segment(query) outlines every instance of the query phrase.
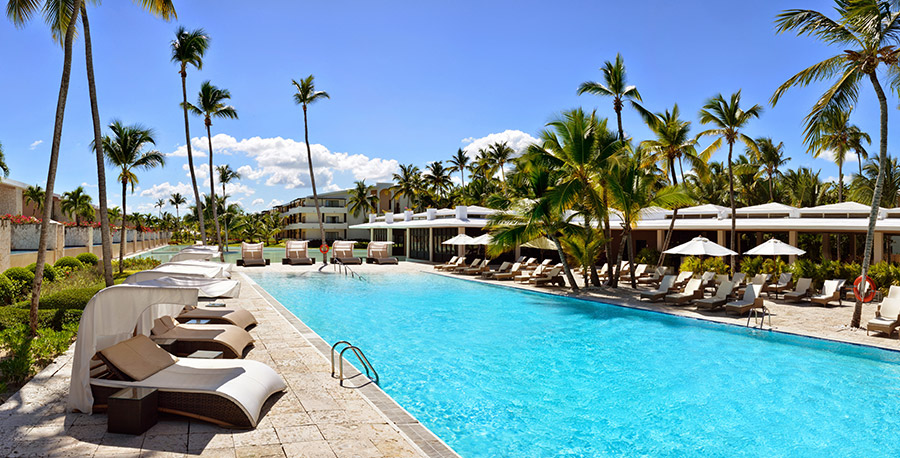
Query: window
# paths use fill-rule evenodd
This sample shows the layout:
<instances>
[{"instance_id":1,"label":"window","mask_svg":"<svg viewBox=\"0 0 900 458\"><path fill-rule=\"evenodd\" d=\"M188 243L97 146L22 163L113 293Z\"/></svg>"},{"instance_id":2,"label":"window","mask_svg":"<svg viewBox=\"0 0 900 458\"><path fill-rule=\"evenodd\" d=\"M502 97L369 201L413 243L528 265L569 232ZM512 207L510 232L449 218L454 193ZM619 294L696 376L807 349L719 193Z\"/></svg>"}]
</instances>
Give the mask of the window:
<instances>
[{"instance_id":1,"label":"window","mask_svg":"<svg viewBox=\"0 0 900 458\"><path fill-rule=\"evenodd\" d=\"M453 245L446 245L442 243L458 234L458 228L434 228L432 232L434 252L433 255L433 261L440 262L446 262L456 254L457 250L457 246Z\"/></svg>"},{"instance_id":2,"label":"window","mask_svg":"<svg viewBox=\"0 0 900 458\"><path fill-rule=\"evenodd\" d=\"M373 241L388 241L387 235L388 229L374 229L373 232Z\"/></svg>"},{"instance_id":3,"label":"window","mask_svg":"<svg viewBox=\"0 0 900 458\"><path fill-rule=\"evenodd\" d=\"M410 257L416 259L425 260L429 260L428 243L428 228L424 229L410 229L410 245L409 249Z\"/></svg>"}]
</instances>

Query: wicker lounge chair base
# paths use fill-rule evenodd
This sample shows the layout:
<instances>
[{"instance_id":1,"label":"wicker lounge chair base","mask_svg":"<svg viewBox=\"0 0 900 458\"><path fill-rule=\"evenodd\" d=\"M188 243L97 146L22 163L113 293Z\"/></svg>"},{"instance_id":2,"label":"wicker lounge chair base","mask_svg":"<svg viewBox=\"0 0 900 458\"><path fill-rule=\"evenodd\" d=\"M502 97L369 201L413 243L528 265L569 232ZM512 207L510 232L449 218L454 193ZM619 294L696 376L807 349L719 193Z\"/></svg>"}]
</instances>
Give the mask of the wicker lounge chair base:
<instances>
[{"instance_id":1,"label":"wicker lounge chair base","mask_svg":"<svg viewBox=\"0 0 900 458\"><path fill-rule=\"evenodd\" d=\"M203 307L184 312L176 318L179 322L184 323L193 320L208 320L210 324L228 324L237 326L244 329L249 329L256 325L257 321L253 315L248 311L243 309L214 309Z\"/></svg>"},{"instance_id":2,"label":"wicker lounge chair base","mask_svg":"<svg viewBox=\"0 0 900 458\"><path fill-rule=\"evenodd\" d=\"M256 266L262 267L270 265L270 260L266 258L264 263L259 263L255 262L251 264L249 264L245 263L243 259L239 259L235 262L237 266L249 267Z\"/></svg>"},{"instance_id":3,"label":"wicker lounge chair base","mask_svg":"<svg viewBox=\"0 0 900 458\"><path fill-rule=\"evenodd\" d=\"M358 257L336 257L332 260L339 263L347 265L362 265L362 260Z\"/></svg>"},{"instance_id":4,"label":"wicker lounge chair base","mask_svg":"<svg viewBox=\"0 0 900 458\"><path fill-rule=\"evenodd\" d=\"M314 265L316 260L306 257L308 258L282 258L282 265Z\"/></svg>"},{"instance_id":5,"label":"wicker lounge chair base","mask_svg":"<svg viewBox=\"0 0 900 458\"><path fill-rule=\"evenodd\" d=\"M372 259L375 264L384 265L397 265L399 262L397 258L395 257L388 257L384 258L370 258L368 259Z\"/></svg>"}]
</instances>

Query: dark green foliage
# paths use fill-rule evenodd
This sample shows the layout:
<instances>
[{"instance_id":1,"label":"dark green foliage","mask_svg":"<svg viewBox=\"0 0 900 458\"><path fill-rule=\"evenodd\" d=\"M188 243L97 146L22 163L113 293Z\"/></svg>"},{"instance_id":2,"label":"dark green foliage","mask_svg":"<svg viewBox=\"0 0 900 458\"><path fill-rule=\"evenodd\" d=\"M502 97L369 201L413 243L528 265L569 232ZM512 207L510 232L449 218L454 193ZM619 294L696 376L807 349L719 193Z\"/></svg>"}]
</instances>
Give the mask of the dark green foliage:
<instances>
[{"instance_id":1,"label":"dark green foliage","mask_svg":"<svg viewBox=\"0 0 900 458\"><path fill-rule=\"evenodd\" d=\"M99 258L95 255L91 253L83 253L76 256L76 259L86 266L96 266L99 262Z\"/></svg>"},{"instance_id":2,"label":"dark green foliage","mask_svg":"<svg viewBox=\"0 0 900 458\"><path fill-rule=\"evenodd\" d=\"M638 251L635 256L635 262L638 264L646 264L655 265L659 262L660 252L654 249L646 247Z\"/></svg>"},{"instance_id":3,"label":"dark green foliage","mask_svg":"<svg viewBox=\"0 0 900 458\"><path fill-rule=\"evenodd\" d=\"M57 270L51 265L45 263L43 274L43 279L51 282L56 280L58 276ZM27 268L33 275L36 271L36 264L32 263L27 266Z\"/></svg>"},{"instance_id":4,"label":"dark green foliage","mask_svg":"<svg viewBox=\"0 0 900 458\"><path fill-rule=\"evenodd\" d=\"M81 310L46 309L38 311L38 328L50 328L56 330L61 330L67 325L77 325L80 320L82 312ZM0 330L2 330L22 324L27 325L30 323L30 319L29 310L12 306L4 306L0 308Z\"/></svg>"},{"instance_id":5,"label":"dark green foliage","mask_svg":"<svg viewBox=\"0 0 900 458\"><path fill-rule=\"evenodd\" d=\"M14 300L20 299L26 296L30 290L34 279L34 273L23 267L13 267L6 270L4 274L13 284Z\"/></svg>"},{"instance_id":6,"label":"dark green foliage","mask_svg":"<svg viewBox=\"0 0 900 458\"><path fill-rule=\"evenodd\" d=\"M74 257L67 256L61 258L54 263L54 267L59 268L68 268L72 270L80 269L84 267L83 263Z\"/></svg>"},{"instance_id":7,"label":"dark green foliage","mask_svg":"<svg viewBox=\"0 0 900 458\"><path fill-rule=\"evenodd\" d=\"M17 285L7 277L0 273L0 304L4 305L8 305L14 302L17 292Z\"/></svg>"},{"instance_id":8,"label":"dark green foliage","mask_svg":"<svg viewBox=\"0 0 900 458\"><path fill-rule=\"evenodd\" d=\"M62 329L41 328L36 338L31 337L28 325L24 324L19 324L0 331L0 347L7 352L7 357L0 361L0 369L5 383L21 384L39 368L44 366L50 362L57 356L65 352L71 343L76 329L69 324Z\"/></svg>"},{"instance_id":9,"label":"dark green foliage","mask_svg":"<svg viewBox=\"0 0 900 458\"><path fill-rule=\"evenodd\" d=\"M709 257L702 260L698 257L692 256L684 258L679 270L684 271L692 271L698 277L703 273L710 271L714 272L717 274L729 274L729 267L722 258L714 257Z\"/></svg>"},{"instance_id":10,"label":"dark green foliage","mask_svg":"<svg viewBox=\"0 0 900 458\"><path fill-rule=\"evenodd\" d=\"M740 271L744 273L748 276L754 276L761 273L763 264L765 260L761 257L758 256L754 257L746 257L741 260L740 267Z\"/></svg>"},{"instance_id":11,"label":"dark green foliage","mask_svg":"<svg viewBox=\"0 0 900 458\"><path fill-rule=\"evenodd\" d=\"M42 297L39 304L39 309L70 309L83 310L92 297L104 287L102 286L69 289L64 290Z\"/></svg>"},{"instance_id":12,"label":"dark green foliage","mask_svg":"<svg viewBox=\"0 0 900 458\"><path fill-rule=\"evenodd\" d=\"M153 258L146 257L142 258L125 258L123 261L124 270L148 270L156 267L162 262ZM114 271L118 271L118 260L112 260L112 268Z\"/></svg>"}]
</instances>

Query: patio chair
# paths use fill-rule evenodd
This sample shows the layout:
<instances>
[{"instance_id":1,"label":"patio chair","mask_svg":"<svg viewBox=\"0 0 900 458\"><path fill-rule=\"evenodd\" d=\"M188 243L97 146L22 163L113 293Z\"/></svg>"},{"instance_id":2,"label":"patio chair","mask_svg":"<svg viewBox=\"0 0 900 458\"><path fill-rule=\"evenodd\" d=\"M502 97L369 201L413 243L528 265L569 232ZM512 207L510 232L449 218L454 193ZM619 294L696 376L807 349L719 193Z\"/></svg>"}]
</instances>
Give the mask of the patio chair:
<instances>
[{"instance_id":1,"label":"patio chair","mask_svg":"<svg viewBox=\"0 0 900 458\"><path fill-rule=\"evenodd\" d=\"M353 255L353 250L356 242L351 241L335 241L333 244L333 250L332 259L338 263L346 265L358 265L362 264L362 259Z\"/></svg>"},{"instance_id":2,"label":"patio chair","mask_svg":"<svg viewBox=\"0 0 900 458\"><path fill-rule=\"evenodd\" d=\"M446 271L454 273L458 273L466 271L467 269L474 268L479 265L483 261L479 258L476 258L468 265L463 264L453 269L444 269Z\"/></svg>"},{"instance_id":3,"label":"patio chair","mask_svg":"<svg viewBox=\"0 0 900 458\"><path fill-rule=\"evenodd\" d=\"M523 270L522 274L513 278L515 282L525 283L529 282L533 278L542 275L546 269L545 265L541 264L536 267L532 272L528 272Z\"/></svg>"},{"instance_id":4,"label":"patio chair","mask_svg":"<svg viewBox=\"0 0 900 458\"><path fill-rule=\"evenodd\" d=\"M483 279L491 279L494 275L502 273L508 272L514 264L507 262L503 262L497 269L494 270L488 269L480 274ZM517 265L520 263L516 263Z\"/></svg>"},{"instance_id":5,"label":"patio chair","mask_svg":"<svg viewBox=\"0 0 900 458\"><path fill-rule=\"evenodd\" d=\"M812 279L803 277L798 280L794 286L794 290L783 294L783 300L790 302L799 302L809 296L812 283Z\"/></svg>"},{"instance_id":6,"label":"patio chair","mask_svg":"<svg viewBox=\"0 0 900 458\"><path fill-rule=\"evenodd\" d=\"M635 267L634 272L629 272L628 274L623 276L622 281L630 281L633 275L636 281L640 278L645 275L645 271L647 270L649 266L645 264L640 264Z\"/></svg>"},{"instance_id":7,"label":"patio chair","mask_svg":"<svg viewBox=\"0 0 900 458\"><path fill-rule=\"evenodd\" d=\"M465 263L465 256L453 256L447 263L443 264L434 265L433 268L437 270L441 270L454 269Z\"/></svg>"},{"instance_id":8,"label":"patio chair","mask_svg":"<svg viewBox=\"0 0 900 458\"><path fill-rule=\"evenodd\" d=\"M485 258L480 264L472 268L468 268L458 273L465 275L480 275L484 272L489 270L489 266L490 260Z\"/></svg>"},{"instance_id":9,"label":"patio chair","mask_svg":"<svg viewBox=\"0 0 900 458\"><path fill-rule=\"evenodd\" d=\"M650 291L644 291L640 292L640 299L646 299L652 302L663 300L673 285L676 277L672 275L666 275L661 279L660 284L656 290Z\"/></svg>"},{"instance_id":10,"label":"patio chair","mask_svg":"<svg viewBox=\"0 0 900 458\"><path fill-rule=\"evenodd\" d=\"M669 271L669 267L662 266L664 267L657 267L649 276L645 276L637 280L638 286L648 286L657 285L662 277L666 275Z\"/></svg>"},{"instance_id":11,"label":"patio chair","mask_svg":"<svg viewBox=\"0 0 900 458\"><path fill-rule=\"evenodd\" d=\"M875 317L866 324L867 336L870 332L884 332L889 338L900 325L900 286L891 285L888 296L884 298L876 310Z\"/></svg>"},{"instance_id":12,"label":"patio chair","mask_svg":"<svg viewBox=\"0 0 900 458\"><path fill-rule=\"evenodd\" d=\"M757 308L760 309L764 307L764 303L762 297L760 297L762 290L762 285L756 284L747 285L741 300L728 303L725 306L725 312L726 316L729 312L733 312L738 315L742 315L753 309Z\"/></svg>"},{"instance_id":13,"label":"patio chair","mask_svg":"<svg viewBox=\"0 0 900 458\"><path fill-rule=\"evenodd\" d=\"M308 256L308 241L305 240L301 241L290 240L285 242L285 256L282 260L282 265L312 265L316 262L314 259Z\"/></svg>"},{"instance_id":14,"label":"patio chair","mask_svg":"<svg viewBox=\"0 0 900 458\"><path fill-rule=\"evenodd\" d=\"M370 255L368 259L369 259L376 264L383 265L399 265L399 260L388 252L388 247L391 245L384 245L372 250Z\"/></svg>"},{"instance_id":15,"label":"patio chair","mask_svg":"<svg viewBox=\"0 0 900 458\"><path fill-rule=\"evenodd\" d=\"M735 289L741 287L746 278L746 274L742 272L739 272L734 274L731 280L734 285Z\"/></svg>"},{"instance_id":16,"label":"patio chair","mask_svg":"<svg viewBox=\"0 0 900 458\"><path fill-rule=\"evenodd\" d=\"M825 281L821 294L809 298L810 302L816 304L820 304L826 307L832 302L837 301L839 307L841 304L840 290L846 280L837 280L833 279Z\"/></svg>"},{"instance_id":17,"label":"patio chair","mask_svg":"<svg viewBox=\"0 0 900 458\"><path fill-rule=\"evenodd\" d=\"M254 341L251 335L243 328L237 326L225 324L180 324L170 316L164 316L154 320L150 338L156 341L174 339L173 353L182 356L201 350L221 351L226 359L239 359L243 358L245 351Z\"/></svg>"},{"instance_id":18,"label":"patio chair","mask_svg":"<svg viewBox=\"0 0 900 458\"><path fill-rule=\"evenodd\" d=\"M264 256L264 244L260 243L250 244L251 243L242 242L242 246L241 250L242 256L241 260L239 260L241 265L245 267L256 266L265 266L269 264L269 262Z\"/></svg>"},{"instance_id":19,"label":"patio chair","mask_svg":"<svg viewBox=\"0 0 900 458\"><path fill-rule=\"evenodd\" d=\"M701 279L690 279L686 285L683 292L678 293L668 294L663 298L666 303L670 303L677 305L688 303L698 299L702 299L703 297L704 288L702 287L703 283Z\"/></svg>"},{"instance_id":20,"label":"patio chair","mask_svg":"<svg viewBox=\"0 0 900 458\"><path fill-rule=\"evenodd\" d=\"M733 283L727 280L725 280L718 285L715 295L711 297L698 299L694 303L698 309L708 309L712 310L723 306L728 302L728 298L731 294L733 289Z\"/></svg>"},{"instance_id":21,"label":"patio chair","mask_svg":"<svg viewBox=\"0 0 900 458\"><path fill-rule=\"evenodd\" d=\"M529 280L529 283L533 284L536 286L546 286L550 284L555 284L559 285L561 281L563 287L565 283L561 274L562 270L562 265L556 265L546 272Z\"/></svg>"},{"instance_id":22,"label":"patio chair","mask_svg":"<svg viewBox=\"0 0 900 458\"><path fill-rule=\"evenodd\" d=\"M792 273L788 272L785 272L780 275L777 283L773 284L767 284L764 289L768 296L775 292L776 299L779 294L790 290L792 286Z\"/></svg>"},{"instance_id":23,"label":"patio chair","mask_svg":"<svg viewBox=\"0 0 900 458\"><path fill-rule=\"evenodd\" d=\"M686 284L693 276L693 271L683 271L679 273L670 289L670 292L676 292L681 291Z\"/></svg>"},{"instance_id":24,"label":"patio chair","mask_svg":"<svg viewBox=\"0 0 900 458\"><path fill-rule=\"evenodd\" d=\"M261 362L249 360L239 360L176 358L161 348L144 335L138 335L101 350L95 355L90 367L89 386L93 399L93 411L106 411L109 397L124 388L141 387L158 389L157 410L213 423L220 426L234 428L255 428L260 420L265 402L273 395L286 389L287 385L273 369Z\"/></svg>"},{"instance_id":25,"label":"patio chair","mask_svg":"<svg viewBox=\"0 0 900 458\"><path fill-rule=\"evenodd\" d=\"M513 280L516 276L521 275L523 271L521 263L515 263L508 272L497 273L493 274L493 279L501 281Z\"/></svg>"}]
</instances>

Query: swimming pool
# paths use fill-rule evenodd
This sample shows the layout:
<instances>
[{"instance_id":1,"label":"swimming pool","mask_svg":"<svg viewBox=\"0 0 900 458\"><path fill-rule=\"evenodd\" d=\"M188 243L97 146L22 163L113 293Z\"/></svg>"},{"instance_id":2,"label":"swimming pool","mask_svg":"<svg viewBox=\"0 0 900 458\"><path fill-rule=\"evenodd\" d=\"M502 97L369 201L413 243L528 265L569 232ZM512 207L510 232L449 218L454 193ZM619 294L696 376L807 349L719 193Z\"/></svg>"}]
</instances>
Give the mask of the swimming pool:
<instances>
[{"instance_id":1,"label":"swimming pool","mask_svg":"<svg viewBox=\"0 0 900 458\"><path fill-rule=\"evenodd\" d=\"M515 290L427 274L370 275L368 283L336 275L253 273L252 278L329 343L345 339L361 347L380 373L382 389L464 457L623 456L854 456L882 454L900 425L897 406L900 399L900 353L769 332L758 331L598 303Z\"/></svg>"},{"instance_id":2,"label":"swimming pool","mask_svg":"<svg viewBox=\"0 0 900 458\"><path fill-rule=\"evenodd\" d=\"M152 257L165 263L187 245L167 245L142 254L136 255L136 257ZM270 260L271 263L280 264L285 252L284 247L264 247L264 257ZM240 244L231 244L227 253L225 252L224 261L228 263L234 263L241 258L241 248ZM315 259L317 263L321 262L322 256L317 248L310 248L307 253L311 258ZM355 256L366 256L367 252L365 249L354 249ZM213 261L218 261L218 259L213 259Z\"/></svg>"}]
</instances>

